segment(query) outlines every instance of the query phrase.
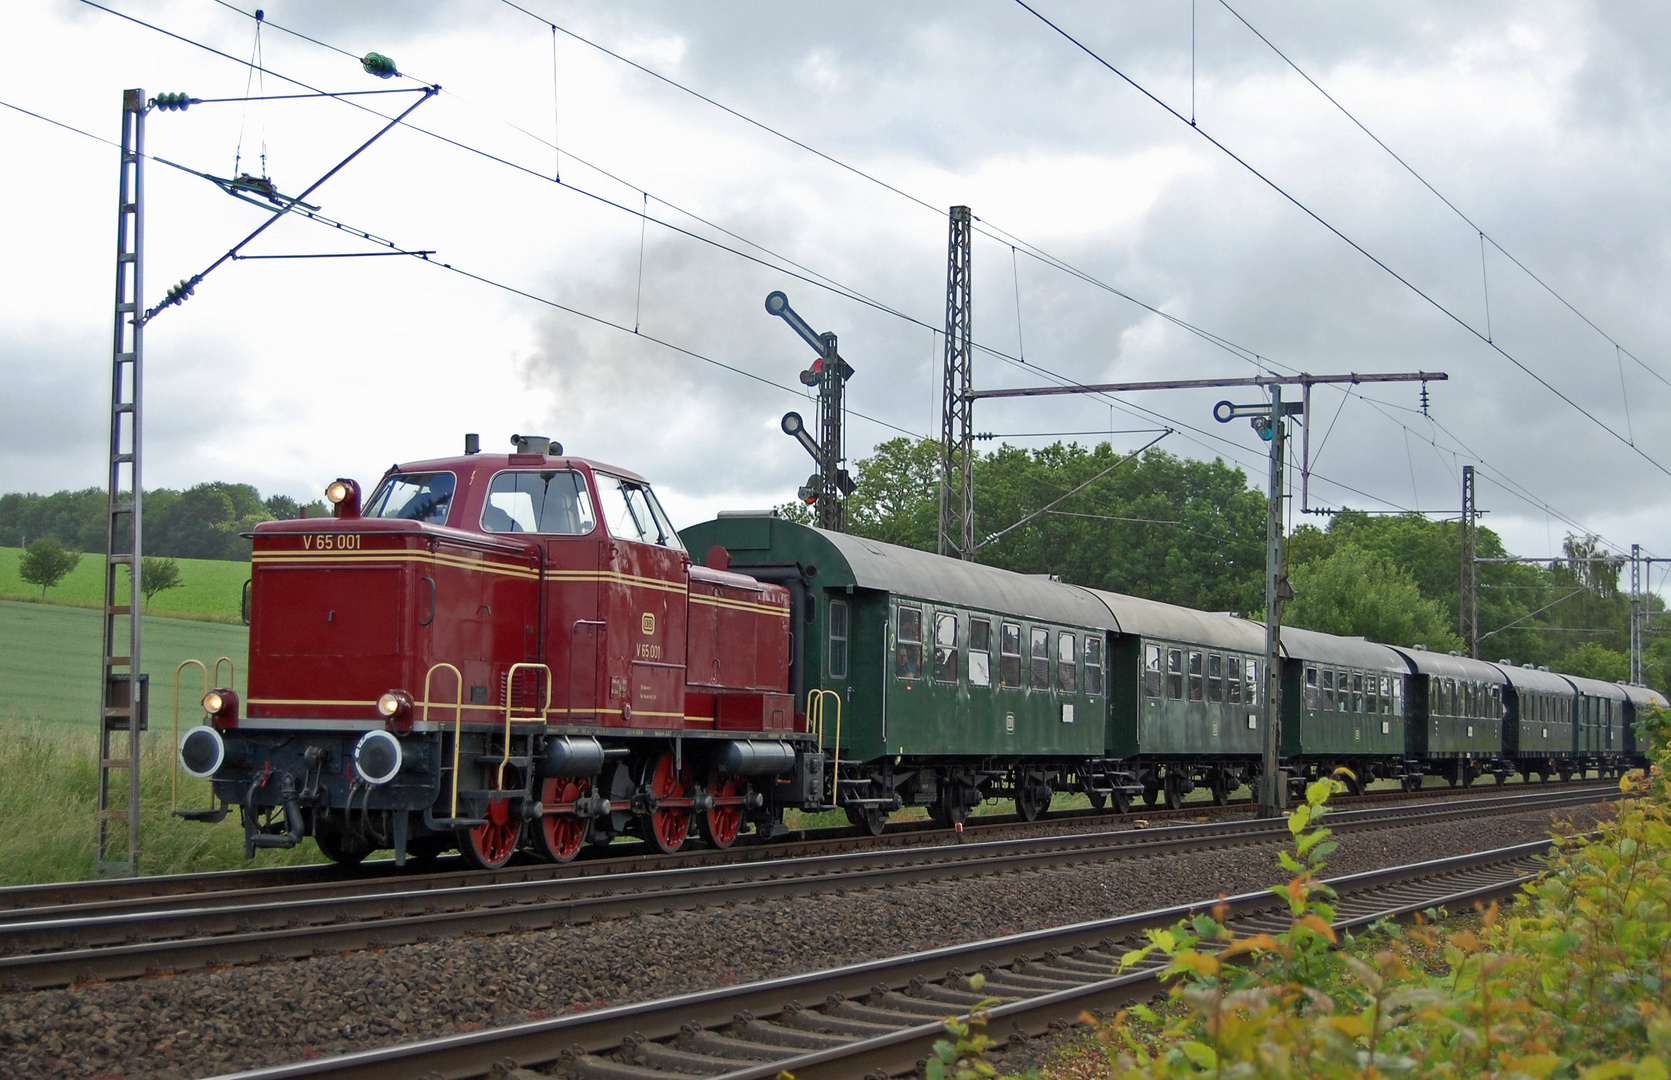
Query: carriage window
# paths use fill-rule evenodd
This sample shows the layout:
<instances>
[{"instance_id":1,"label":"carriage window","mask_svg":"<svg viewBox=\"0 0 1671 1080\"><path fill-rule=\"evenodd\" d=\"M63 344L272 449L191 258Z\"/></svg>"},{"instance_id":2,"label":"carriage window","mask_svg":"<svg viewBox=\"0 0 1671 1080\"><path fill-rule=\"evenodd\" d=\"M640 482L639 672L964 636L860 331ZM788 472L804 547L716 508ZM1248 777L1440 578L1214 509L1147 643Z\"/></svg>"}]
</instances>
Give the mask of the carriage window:
<instances>
[{"instance_id":1,"label":"carriage window","mask_svg":"<svg viewBox=\"0 0 1671 1080\"><path fill-rule=\"evenodd\" d=\"M502 472L493 476L480 522L484 531L500 533L535 533L565 535L585 535L593 530L596 522L590 495L583 478L573 470Z\"/></svg>"},{"instance_id":2,"label":"carriage window","mask_svg":"<svg viewBox=\"0 0 1671 1080\"><path fill-rule=\"evenodd\" d=\"M1075 693L1078 687L1077 658L1077 641L1074 634L1067 632L1059 632L1057 642L1057 688L1064 693Z\"/></svg>"},{"instance_id":3,"label":"carriage window","mask_svg":"<svg viewBox=\"0 0 1671 1080\"><path fill-rule=\"evenodd\" d=\"M1203 700L1203 653L1196 651L1191 651L1188 656L1189 700L1198 702Z\"/></svg>"},{"instance_id":4,"label":"carriage window","mask_svg":"<svg viewBox=\"0 0 1671 1080\"><path fill-rule=\"evenodd\" d=\"M1225 683L1229 704L1240 704L1242 700L1242 685L1241 658L1236 656L1230 656L1225 659L1226 666Z\"/></svg>"},{"instance_id":5,"label":"carriage window","mask_svg":"<svg viewBox=\"0 0 1671 1080\"><path fill-rule=\"evenodd\" d=\"M1263 696L1260 686L1260 661L1251 658L1246 661L1245 668L1245 703L1249 706L1259 706Z\"/></svg>"},{"instance_id":6,"label":"carriage window","mask_svg":"<svg viewBox=\"0 0 1671 1080\"><path fill-rule=\"evenodd\" d=\"M1334 711L1335 706L1334 691L1334 685L1335 673L1329 669L1324 669L1322 673L1321 706L1322 711Z\"/></svg>"},{"instance_id":7,"label":"carriage window","mask_svg":"<svg viewBox=\"0 0 1671 1080\"><path fill-rule=\"evenodd\" d=\"M1312 666L1307 666L1304 670L1303 703L1305 709L1311 710L1318 710L1320 703L1319 676L1318 669Z\"/></svg>"},{"instance_id":8,"label":"carriage window","mask_svg":"<svg viewBox=\"0 0 1671 1080\"><path fill-rule=\"evenodd\" d=\"M1085 694L1092 696L1100 696L1104 693L1103 678L1103 641L1100 635L1093 633L1088 633L1085 640ZM1159 689L1157 670L1156 692Z\"/></svg>"},{"instance_id":9,"label":"carriage window","mask_svg":"<svg viewBox=\"0 0 1671 1080\"><path fill-rule=\"evenodd\" d=\"M1030 635L1031 651L1030 674L1030 684L1033 689L1046 690L1050 688L1049 630L1042 628L1033 628Z\"/></svg>"},{"instance_id":10,"label":"carriage window","mask_svg":"<svg viewBox=\"0 0 1671 1080\"><path fill-rule=\"evenodd\" d=\"M397 474L384 478L361 513L367 517L392 518L436 524L445 524L456 484L455 474L446 472L425 474Z\"/></svg>"},{"instance_id":11,"label":"carriage window","mask_svg":"<svg viewBox=\"0 0 1671 1080\"><path fill-rule=\"evenodd\" d=\"M1389 676L1383 674L1380 678L1380 690L1381 710L1382 714L1389 714L1392 710L1392 691L1393 679Z\"/></svg>"},{"instance_id":12,"label":"carriage window","mask_svg":"<svg viewBox=\"0 0 1671 1080\"><path fill-rule=\"evenodd\" d=\"M619 539L650 544L682 551L683 547L675 530L649 488L641 483L602 473L595 473L601 510L611 535Z\"/></svg>"},{"instance_id":13,"label":"carriage window","mask_svg":"<svg viewBox=\"0 0 1671 1080\"><path fill-rule=\"evenodd\" d=\"M1339 712L1351 712L1351 696L1349 686L1349 673L1345 671L1338 671L1336 677L1337 699L1337 707Z\"/></svg>"},{"instance_id":14,"label":"carriage window","mask_svg":"<svg viewBox=\"0 0 1671 1080\"><path fill-rule=\"evenodd\" d=\"M958 618L955 612L938 612L935 617L934 664L933 674L936 681L949 683L958 681Z\"/></svg>"},{"instance_id":15,"label":"carriage window","mask_svg":"<svg viewBox=\"0 0 1671 1080\"><path fill-rule=\"evenodd\" d=\"M896 636L896 676L901 679L912 680L922 679L922 644L923 614L921 609L901 606L898 610L898 626Z\"/></svg>"},{"instance_id":16,"label":"carriage window","mask_svg":"<svg viewBox=\"0 0 1671 1080\"><path fill-rule=\"evenodd\" d=\"M1379 712L1377 697L1377 678L1373 675L1367 675L1365 679L1365 711L1372 715Z\"/></svg>"},{"instance_id":17,"label":"carriage window","mask_svg":"<svg viewBox=\"0 0 1671 1080\"><path fill-rule=\"evenodd\" d=\"M990 622L985 619L970 619L969 678L971 685L983 687L990 687Z\"/></svg>"},{"instance_id":18,"label":"carriage window","mask_svg":"<svg viewBox=\"0 0 1671 1080\"><path fill-rule=\"evenodd\" d=\"M1175 648L1170 648L1167 654L1167 698L1174 700L1180 700L1183 696L1183 688L1184 684L1182 650Z\"/></svg>"},{"instance_id":19,"label":"carriage window","mask_svg":"<svg viewBox=\"0 0 1671 1080\"><path fill-rule=\"evenodd\" d=\"M1017 624L1005 622L1001 624L1000 659L1000 686L1015 688L1022 686L1021 627Z\"/></svg>"},{"instance_id":20,"label":"carriage window","mask_svg":"<svg viewBox=\"0 0 1671 1080\"><path fill-rule=\"evenodd\" d=\"M848 607L845 601L831 600L828 605L828 627L829 649L828 674L834 678L845 678L847 674L848 622Z\"/></svg>"},{"instance_id":21,"label":"carriage window","mask_svg":"<svg viewBox=\"0 0 1671 1080\"><path fill-rule=\"evenodd\" d=\"M1355 672L1351 674L1352 696L1352 711L1358 713L1364 713L1363 677L1361 673Z\"/></svg>"},{"instance_id":22,"label":"carriage window","mask_svg":"<svg viewBox=\"0 0 1671 1080\"><path fill-rule=\"evenodd\" d=\"M1456 680L1448 677L1445 681L1445 699L1447 715L1460 715L1461 710L1458 704Z\"/></svg>"},{"instance_id":23,"label":"carriage window","mask_svg":"<svg viewBox=\"0 0 1671 1080\"><path fill-rule=\"evenodd\" d=\"M1144 695L1151 698L1160 698L1162 691L1162 651L1160 645L1146 644L1144 648L1145 660L1143 678Z\"/></svg>"},{"instance_id":24,"label":"carriage window","mask_svg":"<svg viewBox=\"0 0 1671 1080\"><path fill-rule=\"evenodd\" d=\"M1206 656L1207 670L1207 701L1214 703L1222 703L1224 699L1223 690L1223 682L1222 655L1214 653Z\"/></svg>"},{"instance_id":25,"label":"carriage window","mask_svg":"<svg viewBox=\"0 0 1671 1080\"><path fill-rule=\"evenodd\" d=\"M1394 676L1391 682L1391 698L1393 702L1393 712L1402 715L1404 711L1403 696L1404 683L1402 678Z\"/></svg>"}]
</instances>

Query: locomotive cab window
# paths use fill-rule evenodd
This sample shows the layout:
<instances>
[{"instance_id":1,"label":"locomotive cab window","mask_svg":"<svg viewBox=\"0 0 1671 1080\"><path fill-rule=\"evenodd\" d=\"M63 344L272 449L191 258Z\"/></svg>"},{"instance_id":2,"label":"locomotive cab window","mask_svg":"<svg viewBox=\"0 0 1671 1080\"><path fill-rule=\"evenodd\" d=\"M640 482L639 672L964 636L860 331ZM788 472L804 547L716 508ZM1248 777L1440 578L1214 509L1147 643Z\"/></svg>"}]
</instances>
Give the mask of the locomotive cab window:
<instances>
[{"instance_id":1,"label":"locomotive cab window","mask_svg":"<svg viewBox=\"0 0 1671 1080\"><path fill-rule=\"evenodd\" d=\"M1212 703L1220 703L1224 702L1223 683L1223 658L1221 654L1213 653L1207 655L1207 700Z\"/></svg>"},{"instance_id":2,"label":"locomotive cab window","mask_svg":"<svg viewBox=\"0 0 1671 1080\"><path fill-rule=\"evenodd\" d=\"M442 524L446 522L456 484L455 474L448 472L423 474L397 474L385 477L374 492L363 511L363 516L409 520L433 524Z\"/></svg>"},{"instance_id":3,"label":"locomotive cab window","mask_svg":"<svg viewBox=\"0 0 1671 1080\"><path fill-rule=\"evenodd\" d=\"M896 641L896 677L906 680L920 680L922 676L922 646L923 613L921 609L901 606L898 610Z\"/></svg>"},{"instance_id":4,"label":"locomotive cab window","mask_svg":"<svg viewBox=\"0 0 1671 1080\"><path fill-rule=\"evenodd\" d=\"M1103 682L1104 677L1103 664L1103 641L1100 635L1093 633L1087 633L1085 641L1085 693L1093 697L1102 695L1104 691Z\"/></svg>"},{"instance_id":5,"label":"locomotive cab window","mask_svg":"<svg viewBox=\"0 0 1671 1080\"><path fill-rule=\"evenodd\" d=\"M1162 661L1162 648L1158 645L1147 643L1144 647L1145 660L1143 678L1144 694L1151 698L1159 698L1162 693L1163 678Z\"/></svg>"},{"instance_id":6,"label":"locomotive cab window","mask_svg":"<svg viewBox=\"0 0 1671 1080\"><path fill-rule=\"evenodd\" d=\"M1030 636L1031 653L1030 658L1030 685L1032 689L1045 690L1050 689L1050 678L1049 631L1044 628L1032 628Z\"/></svg>"},{"instance_id":7,"label":"locomotive cab window","mask_svg":"<svg viewBox=\"0 0 1671 1080\"><path fill-rule=\"evenodd\" d=\"M1059 632L1057 642L1057 686L1064 693L1075 693L1078 687L1077 658L1077 641L1075 635L1069 632Z\"/></svg>"},{"instance_id":8,"label":"locomotive cab window","mask_svg":"<svg viewBox=\"0 0 1671 1080\"><path fill-rule=\"evenodd\" d=\"M955 683L958 678L958 618L955 612L938 612L935 617L933 678L938 682Z\"/></svg>"},{"instance_id":9,"label":"locomotive cab window","mask_svg":"<svg viewBox=\"0 0 1671 1080\"><path fill-rule=\"evenodd\" d=\"M1011 688L1019 688L1022 684L1021 628L1018 624L1006 622L1001 624L1000 655L1000 686Z\"/></svg>"},{"instance_id":10,"label":"locomotive cab window","mask_svg":"<svg viewBox=\"0 0 1671 1080\"><path fill-rule=\"evenodd\" d=\"M848 657L848 606L845 601L831 600L828 605L828 632L829 644L828 675L833 678L843 678L847 677Z\"/></svg>"},{"instance_id":11,"label":"locomotive cab window","mask_svg":"<svg viewBox=\"0 0 1671 1080\"><path fill-rule=\"evenodd\" d=\"M649 487L640 483L602 473L596 473L599 501L603 517L612 536L624 540L649 544L682 551L682 542Z\"/></svg>"},{"instance_id":12,"label":"locomotive cab window","mask_svg":"<svg viewBox=\"0 0 1671 1080\"><path fill-rule=\"evenodd\" d=\"M990 622L985 619L970 619L968 670L969 681L972 686L986 687L990 686Z\"/></svg>"},{"instance_id":13,"label":"locomotive cab window","mask_svg":"<svg viewBox=\"0 0 1671 1080\"><path fill-rule=\"evenodd\" d=\"M579 473L571 470L501 472L492 477L480 524L484 531L499 533L535 533L579 536L591 533L596 523L591 497L585 482Z\"/></svg>"}]
</instances>

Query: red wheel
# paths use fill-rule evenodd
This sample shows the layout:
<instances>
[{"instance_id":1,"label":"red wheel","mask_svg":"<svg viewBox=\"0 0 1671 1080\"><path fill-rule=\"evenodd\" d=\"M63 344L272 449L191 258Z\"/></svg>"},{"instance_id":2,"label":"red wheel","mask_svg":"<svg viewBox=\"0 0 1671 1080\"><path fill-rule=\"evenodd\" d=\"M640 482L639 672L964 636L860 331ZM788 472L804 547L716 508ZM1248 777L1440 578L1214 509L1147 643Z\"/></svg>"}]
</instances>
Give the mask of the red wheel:
<instances>
[{"instance_id":1,"label":"red wheel","mask_svg":"<svg viewBox=\"0 0 1671 1080\"><path fill-rule=\"evenodd\" d=\"M545 812L534 835L534 849L546 858L559 863L571 861L583 847L588 837L590 826L589 819L575 812L575 802L589 794L591 782L588 778L547 778L542 785L541 800Z\"/></svg>"},{"instance_id":2,"label":"red wheel","mask_svg":"<svg viewBox=\"0 0 1671 1080\"><path fill-rule=\"evenodd\" d=\"M516 850L521 840L522 822L511 817L509 800L492 798L488 804L484 824L462 828L458 832L459 849L467 864L478 869L496 869L504 865Z\"/></svg>"},{"instance_id":3,"label":"red wheel","mask_svg":"<svg viewBox=\"0 0 1671 1080\"><path fill-rule=\"evenodd\" d=\"M697 819L699 835L709 846L721 849L730 847L741 832L744 820L743 801L749 785L742 778L722 775L717 772L710 778L706 793L716 802Z\"/></svg>"},{"instance_id":4,"label":"red wheel","mask_svg":"<svg viewBox=\"0 0 1671 1080\"><path fill-rule=\"evenodd\" d=\"M665 751L655 760L648 773L647 784L654 808L650 815L649 839L662 851L670 854L680 849L688 834L693 814L694 802L688 767L675 769L673 754Z\"/></svg>"}]
</instances>

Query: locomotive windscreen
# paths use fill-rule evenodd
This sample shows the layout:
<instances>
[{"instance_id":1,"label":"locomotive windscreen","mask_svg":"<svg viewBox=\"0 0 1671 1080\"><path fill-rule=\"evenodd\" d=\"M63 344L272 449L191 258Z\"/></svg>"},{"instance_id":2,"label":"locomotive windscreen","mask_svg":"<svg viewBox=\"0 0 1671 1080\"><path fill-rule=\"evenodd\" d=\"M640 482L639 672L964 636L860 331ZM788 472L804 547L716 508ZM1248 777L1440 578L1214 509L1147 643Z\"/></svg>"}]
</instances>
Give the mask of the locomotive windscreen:
<instances>
[{"instance_id":1,"label":"locomotive windscreen","mask_svg":"<svg viewBox=\"0 0 1671 1080\"><path fill-rule=\"evenodd\" d=\"M399 474L386 477L374 493L363 512L366 517L396 518L435 524L445 524L456 484L455 474L448 472L423 474Z\"/></svg>"}]
</instances>

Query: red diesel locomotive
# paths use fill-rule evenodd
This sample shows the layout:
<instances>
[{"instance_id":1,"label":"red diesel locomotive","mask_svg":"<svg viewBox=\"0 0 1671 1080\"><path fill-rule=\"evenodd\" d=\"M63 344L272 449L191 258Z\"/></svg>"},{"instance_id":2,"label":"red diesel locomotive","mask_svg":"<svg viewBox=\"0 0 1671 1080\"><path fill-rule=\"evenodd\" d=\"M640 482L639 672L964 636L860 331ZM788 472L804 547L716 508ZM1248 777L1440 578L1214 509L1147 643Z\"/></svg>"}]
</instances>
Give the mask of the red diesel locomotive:
<instances>
[{"instance_id":1,"label":"red diesel locomotive","mask_svg":"<svg viewBox=\"0 0 1671 1080\"><path fill-rule=\"evenodd\" d=\"M188 731L179 748L187 772L212 781L217 808L188 814L217 821L237 806L245 827L246 849L293 846L309 835L335 861L354 864L375 849L393 848L397 864L457 847L474 866L496 867L525 845L552 860L571 860L585 845L632 833L674 852L694 827L709 844L727 847L749 821L767 836L780 831L783 808L824 805L823 757L791 693L791 599L784 587L694 564L645 480L622 469L571 456L544 437L516 436L511 454L483 454L471 435L464 456L392 466L366 502L352 479L330 485L334 517L262 523L254 530L247 702L223 688L205 697L206 724Z\"/></svg>"}]
</instances>

